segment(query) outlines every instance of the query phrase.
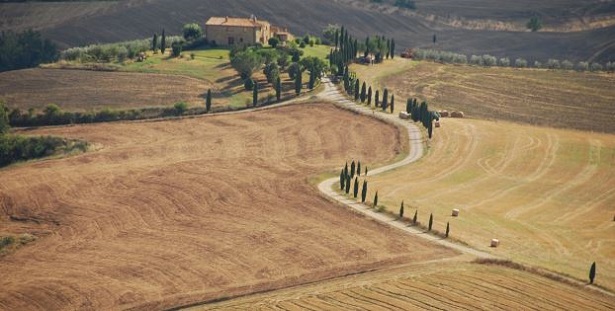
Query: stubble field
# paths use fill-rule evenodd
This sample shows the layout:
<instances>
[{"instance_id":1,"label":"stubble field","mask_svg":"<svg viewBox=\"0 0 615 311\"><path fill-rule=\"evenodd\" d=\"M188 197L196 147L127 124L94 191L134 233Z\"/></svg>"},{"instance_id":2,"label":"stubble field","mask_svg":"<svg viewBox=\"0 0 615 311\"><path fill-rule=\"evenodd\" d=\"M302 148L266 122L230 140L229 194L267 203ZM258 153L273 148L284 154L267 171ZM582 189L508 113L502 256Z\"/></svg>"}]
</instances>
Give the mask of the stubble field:
<instances>
[{"instance_id":1,"label":"stubble field","mask_svg":"<svg viewBox=\"0 0 615 311\"><path fill-rule=\"evenodd\" d=\"M308 177L337 167L350 157L360 158L367 163L389 162L401 150L399 133L396 129L369 118L344 112L325 104L307 104L251 113L170 121L121 123L51 128L30 133L86 139L94 145L95 151L79 156L23 164L0 170L0 225L6 233L34 233L38 240L0 259L4 274L0 282L0 309L161 309L289 286L407 263L451 257L455 252L417 240L333 204L318 195L316 189L307 182Z\"/></svg>"}]
</instances>

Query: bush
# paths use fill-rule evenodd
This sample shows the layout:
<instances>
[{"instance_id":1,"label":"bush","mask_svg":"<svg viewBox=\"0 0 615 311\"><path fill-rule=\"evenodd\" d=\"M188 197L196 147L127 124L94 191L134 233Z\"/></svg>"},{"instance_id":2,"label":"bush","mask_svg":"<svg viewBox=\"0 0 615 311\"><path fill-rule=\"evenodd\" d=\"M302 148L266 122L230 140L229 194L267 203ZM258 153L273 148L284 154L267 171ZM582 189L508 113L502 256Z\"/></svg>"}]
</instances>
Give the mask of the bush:
<instances>
[{"instance_id":1,"label":"bush","mask_svg":"<svg viewBox=\"0 0 615 311\"><path fill-rule=\"evenodd\" d=\"M589 65L588 62L584 62L582 61L577 64L576 69L579 71L587 71L589 69Z\"/></svg>"},{"instance_id":2,"label":"bush","mask_svg":"<svg viewBox=\"0 0 615 311\"><path fill-rule=\"evenodd\" d=\"M559 60L555 59L548 59L547 64L546 63L547 68L552 69L560 69L560 64Z\"/></svg>"},{"instance_id":3,"label":"bush","mask_svg":"<svg viewBox=\"0 0 615 311\"><path fill-rule=\"evenodd\" d=\"M472 55L470 58L470 64L478 65L482 65L483 59L482 57L476 55Z\"/></svg>"},{"instance_id":4,"label":"bush","mask_svg":"<svg viewBox=\"0 0 615 311\"><path fill-rule=\"evenodd\" d=\"M277 37L273 37L268 40L268 43L271 47L276 48L278 45L280 41Z\"/></svg>"},{"instance_id":5,"label":"bush","mask_svg":"<svg viewBox=\"0 0 615 311\"><path fill-rule=\"evenodd\" d=\"M261 55L255 51L251 49L246 49L248 50L238 52L233 56L231 56L231 65L239 74L242 79L246 79L251 78L254 71L258 69L262 66L264 61Z\"/></svg>"},{"instance_id":6,"label":"bush","mask_svg":"<svg viewBox=\"0 0 615 311\"><path fill-rule=\"evenodd\" d=\"M184 39L188 41L193 41L199 39L203 36L203 33L201 28L199 24L195 23L184 24L182 31Z\"/></svg>"},{"instance_id":7,"label":"bush","mask_svg":"<svg viewBox=\"0 0 615 311\"><path fill-rule=\"evenodd\" d=\"M523 68L527 67L527 61L525 59L521 58L517 58L515 61L515 66L519 68Z\"/></svg>"},{"instance_id":8,"label":"bush","mask_svg":"<svg viewBox=\"0 0 615 311\"><path fill-rule=\"evenodd\" d=\"M181 43L177 42L173 42L171 48L172 46L172 56L174 57L178 57L181 55L182 49L183 47Z\"/></svg>"},{"instance_id":9,"label":"bush","mask_svg":"<svg viewBox=\"0 0 615 311\"><path fill-rule=\"evenodd\" d=\"M590 71L595 72L595 71L599 71L603 70L603 66L601 64L597 63L591 63L590 67Z\"/></svg>"},{"instance_id":10,"label":"bush","mask_svg":"<svg viewBox=\"0 0 615 311\"><path fill-rule=\"evenodd\" d=\"M295 79L297 75L301 73L301 69L299 64L297 62L293 62L288 68L288 70L289 78L294 80Z\"/></svg>"},{"instance_id":11,"label":"bush","mask_svg":"<svg viewBox=\"0 0 615 311\"><path fill-rule=\"evenodd\" d=\"M493 56L485 54L485 55L482 56L482 64L485 66L495 66L497 63L497 58Z\"/></svg>"},{"instance_id":12,"label":"bush","mask_svg":"<svg viewBox=\"0 0 615 311\"><path fill-rule=\"evenodd\" d=\"M255 84L254 80L253 80L250 78L244 80L244 88L247 90L252 90L254 88Z\"/></svg>"},{"instance_id":13,"label":"bush","mask_svg":"<svg viewBox=\"0 0 615 311\"><path fill-rule=\"evenodd\" d=\"M534 65L533 67L538 68L542 68L542 63L538 61L536 61L535 60Z\"/></svg>"},{"instance_id":14,"label":"bush","mask_svg":"<svg viewBox=\"0 0 615 311\"><path fill-rule=\"evenodd\" d=\"M574 68L574 64L571 62L567 60L565 60L561 62L561 68L567 70L572 70Z\"/></svg>"},{"instance_id":15,"label":"bush","mask_svg":"<svg viewBox=\"0 0 615 311\"><path fill-rule=\"evenodd\" d=\"M499 61L499 66L506 67L510 66L510 59L506 57L505 58L501 58Z\"/></svg>"}]
</instances>

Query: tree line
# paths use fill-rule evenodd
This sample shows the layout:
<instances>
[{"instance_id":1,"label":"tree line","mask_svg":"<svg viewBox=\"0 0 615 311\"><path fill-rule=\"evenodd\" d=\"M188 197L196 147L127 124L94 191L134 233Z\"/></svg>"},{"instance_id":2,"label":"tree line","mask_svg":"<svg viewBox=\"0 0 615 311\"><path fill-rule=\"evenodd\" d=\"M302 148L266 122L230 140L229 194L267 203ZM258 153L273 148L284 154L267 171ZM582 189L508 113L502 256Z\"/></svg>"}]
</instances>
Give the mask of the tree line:
<instances>
[{"instance_id":1,"label":"tree line","mask_svg":"<svg viewBox=\"0 0 615 311\"><path fill-rule=\"evenodd\" d=\"M332 36L333 40L334 48L331 49L328 57L329 61L329 67L337 74L341 74L346 66L358 60L361 54L363 57L362 62L366 62L373 57L375 63L380 63L385 59L394 58L395 52L395 40L384 36L367 36L364 41L360 41L349 34L347 29L343 26L340 28L330 25L325 31L325 36Z\"/></svg>"},{"instance_id":2,"label":"tree line","mask_svg":"<svg viewBox=\"0 0 615 311\"><path fill-rule=\"evenodd\" d=\"M0 32L0 72L26 68L35 67L42 63L54 62L57 59L58 53L56 45L48 39L43 39L39 31L27 30L22 32L4 31Z\"/></svg>"}]
</instances>

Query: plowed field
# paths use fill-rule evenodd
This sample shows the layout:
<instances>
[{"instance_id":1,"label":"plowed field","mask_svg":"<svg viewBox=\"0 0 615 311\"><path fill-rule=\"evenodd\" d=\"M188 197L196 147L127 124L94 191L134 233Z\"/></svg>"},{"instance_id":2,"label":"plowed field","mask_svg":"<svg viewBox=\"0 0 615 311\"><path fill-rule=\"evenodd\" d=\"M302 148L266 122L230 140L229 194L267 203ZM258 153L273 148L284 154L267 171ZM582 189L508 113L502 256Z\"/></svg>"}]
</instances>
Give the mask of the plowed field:
<instances>
[{"instance_id":1,"label":"plowed field","mask_svg":"<svg viewBox=\"0 0 615 311\"><path fill-rule=\"evenodd\" d=\"M169 121L102 124L54 128L34 132L88 140L97 150L79 156L28 163L0 170L0 228L9 233L32 233L40 238L1 259L0 309L12 310L99 309L160 309L289 286L411 262L440 259L456 255L452 251L417 240L333 204L319 196L315 187L307 183L307 178L325 170L336 169L348 158L359 158L365 163L380 163L392 160L401 149L399 131L369 118L341 111L327 104L306 104L250 113Z\"/></svg>"}]
</instances>

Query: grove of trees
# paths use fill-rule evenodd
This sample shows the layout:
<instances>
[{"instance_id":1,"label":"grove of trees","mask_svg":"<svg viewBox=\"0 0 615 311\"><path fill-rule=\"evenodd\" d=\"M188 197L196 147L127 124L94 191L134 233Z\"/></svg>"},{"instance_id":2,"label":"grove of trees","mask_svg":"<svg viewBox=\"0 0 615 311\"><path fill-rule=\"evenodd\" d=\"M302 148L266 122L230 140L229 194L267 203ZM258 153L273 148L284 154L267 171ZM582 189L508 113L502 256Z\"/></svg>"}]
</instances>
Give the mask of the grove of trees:
<instances>
[{"instance_id":1,"label":"grove of trees","mask_svg":"<svg viewBox=\"0 0 615 311\"><path fill-rule=\"evenodd\" d=\"M26 68L35 67L42 63L52 62L57 59L58 53L56 45L47 39L43 39L40 32L29 30L21 32L4 31L0 33L0 72Z\"/></svg>"}]
</instances>

